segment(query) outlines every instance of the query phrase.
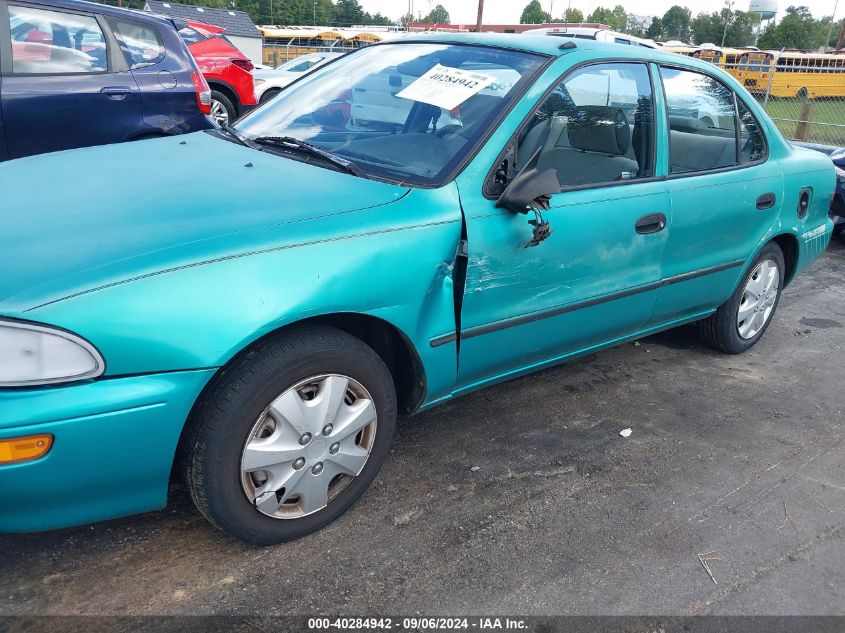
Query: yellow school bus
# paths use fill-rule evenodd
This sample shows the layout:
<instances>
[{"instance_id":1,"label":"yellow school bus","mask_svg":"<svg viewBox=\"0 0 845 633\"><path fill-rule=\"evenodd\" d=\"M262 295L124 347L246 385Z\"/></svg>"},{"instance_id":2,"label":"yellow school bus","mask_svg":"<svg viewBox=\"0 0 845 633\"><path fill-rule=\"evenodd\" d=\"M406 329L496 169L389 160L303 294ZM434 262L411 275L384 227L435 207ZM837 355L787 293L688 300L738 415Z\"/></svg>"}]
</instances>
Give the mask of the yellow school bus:
<instances>
[{"instance_id":1,"label":"yellow school bus","mask_svg":"<svg viewBox=\"0 0 845 633\"><path fill-rule=\"evenodd\" d=\"M263 64L275 66L299 56L319 51L343 51L364 46L382 40L386 33L350 28L333 29L329 28L296 26L290 27L268 26L260 26L259 29L264 37Z\"/></svg>"},{"instance_id":2,"label":"yellow school bus","mask_svg":"<svg viewBox=\"0 0 845 633\"><path fill-rule=\"evenodd\" d=\"M700 59L721 67L729 73L738 78L740 69L742 68L743 61L750 52L755 52L748 49L727 47L721 48L710 46L704 47L674 47L665 49L684 55Z\"/></svg>"},{"instance_id":3,"label":"yellow school bus","mask_svg":"<svg viewBox=\"0 0 845 633\"><path fill-rule=\"evenodd\" d=\"M687 56L692 56L695 52L699 50L698 47L692 46L663 46L661 50Z\"/></svg>"},{"instance_id":4,"label":"yellow school bus","mask_svg":"<svg viewBox=\"0 0 845 633\"><path fill-rule=\"evenodd\" d=\"M748 51L742 55L735 75L750 92L757 94L763 94L771 87L770 95L776 97L796 97L800 98L839 97L845 96L845 55L819 54L785 51Z\"/></svg>"}]
</instances>

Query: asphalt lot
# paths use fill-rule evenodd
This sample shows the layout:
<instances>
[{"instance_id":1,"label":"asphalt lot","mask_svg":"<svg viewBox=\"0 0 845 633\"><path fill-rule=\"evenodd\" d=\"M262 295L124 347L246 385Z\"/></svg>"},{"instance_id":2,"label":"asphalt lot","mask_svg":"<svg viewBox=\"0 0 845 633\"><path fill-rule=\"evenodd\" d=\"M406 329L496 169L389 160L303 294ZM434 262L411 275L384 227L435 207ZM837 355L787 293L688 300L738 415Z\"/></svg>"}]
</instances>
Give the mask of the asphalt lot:
<instances>
[{"instance_id":1,"label":"asphalt lot","mask_svg":"<svg viewBox=\"0 0 845 633\"><path fill-rule=\"evenodd\" d=\"M0 613L15 614L417 614L845 614L845 456L843 343L845 334L845 239L835 239L827 254L785 292L773 323L759 345L743 356L724 356L701 346L692 328L677 329L483 391L402 422L394 450L376 484L348 514L321 532L291 544L267 548L247 547L214 531L178 493L165 511L41 535L0 536ZM710 558L711 579L698 557ZM634 431L627 439L618 435L626 426Z\"/></svg>"}]
</instances>

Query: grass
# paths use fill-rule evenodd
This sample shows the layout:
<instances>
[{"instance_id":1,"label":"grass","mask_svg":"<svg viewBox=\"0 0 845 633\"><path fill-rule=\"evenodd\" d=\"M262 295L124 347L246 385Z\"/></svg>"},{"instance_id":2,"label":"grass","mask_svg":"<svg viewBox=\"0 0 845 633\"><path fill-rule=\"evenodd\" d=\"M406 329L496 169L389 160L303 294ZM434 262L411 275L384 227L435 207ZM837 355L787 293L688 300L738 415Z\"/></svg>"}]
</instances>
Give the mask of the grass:
<instances>
[{"instance_id":1,"label":"grass","mask_svg":"<svg viewBox=\"0 0 845 633\"><path fill-rule=\"evenodd\" d=\"M838 146L845 146L845 99L818 99L813 102L805 141L810 142ZM788 139L796 139L796 130L802 106L803 100L795 98L770 98L766 108L767 112L773 119L778 127Z\"/></svg>"}]
</instances>

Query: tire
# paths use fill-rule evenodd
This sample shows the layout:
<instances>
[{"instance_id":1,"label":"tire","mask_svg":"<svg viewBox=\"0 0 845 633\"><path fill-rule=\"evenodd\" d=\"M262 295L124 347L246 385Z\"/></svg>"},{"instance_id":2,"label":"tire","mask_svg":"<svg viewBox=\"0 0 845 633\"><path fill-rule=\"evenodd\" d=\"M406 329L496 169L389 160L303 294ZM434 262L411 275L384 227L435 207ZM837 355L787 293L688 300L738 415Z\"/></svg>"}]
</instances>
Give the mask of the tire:
<instances>
[{"instance_id":1,"label":"tire","mask_svg":"<svg viewBox=\"0 0 845 633\"><path fill-rule=\"evenodd\" d=\"M216 90L211 90L211 114L209 115L217 124L233 123L237 117L237 110L231 100L224 94Z\"/></svg>"},{"instance_id":2,"label":"tire","mask_svg":"<svg viewBox=\"0 0 845 633\"><path fill-rule=\"evenodd\" d=\"M808 98L808 91L806 87L802 87L797 91L796 96L796 97L800 99L805 100Z\"/></svg>"},{"instance_id":3,"label":"tire","mask_svg":"<svg viewBox=\"0 0 845 633\"><path fill-rule=\"evenodd\" d=\"M269 89L262 94L259 100L259 104L264 103L270 100L280 93L281 89L277 88Z\"/></svg>"},{"instance_id":4,"label":"tire","mask_svg":"<svg viewBox=\"0 0 845 633\"><path fill-rule=\"evenodd\" d=\"M783 253L777 244L769 243L759 254L729 300L719 307L715 313L698 322L699 331L705 343L716 350L732 354L742 353L752 347L760 339L771 322L778 306L783 285L785 266ZM752 291L757 288L749 285L756 274L755 285L765 262L769 274L773 265L777 272L777 277L774 283L774 292L763 293L755 303ZM740 319L739 311L745 300L743 311L750 315L745 319ZM753 321L754 317L762 319L762 323L757 326ZM765 288L767 274L763 274ZM757 311L755 307L760 311L760 317L756 317Z\"/></svg>"},{"instance_id":5,"label":"tire","mask_svg":"<svg viewBox=\"0 0 845 633\"><path fill-rule=\"evenodd\" d=\"M270 339L238 357L218 375L192 416L181 456L184 480L196 507L214 526L234 537L260 546L293 540L320 529L343 514L369 488L386 459L395 432L397 408L394 384L385 363L372 349L353 336L331 327L313 326L292 329ZM319 418L311 422L312 438L302 446L301 423L296 427L269 408L272 402L292 420L292 412ZM266 460L262 442L272 442L273 460L284 453L284 460L272 465L273 470L245 473L254 454ZM356 476L342 473L334 460L348 458L354 451L354 459L365 459ZM368 419L367 407L372 404L376 414L369 425L343 439L342 434L352 427L347 421ZM319 509L309 491L321 491L325 483L327 504ZM344 384L339 375L349 377L349 388L337 391L325 385ZM337 413L322 417L315 414L335 402ZM328 375L318 388L309 382L313 377ZM328 424L320 432L319 428L328 419L337 429ZM293 409L278 402L295 402ZM330 397L339 392L344 400ZM274 491L285 477L284 487Z\"/></svg>"}]
</instances>

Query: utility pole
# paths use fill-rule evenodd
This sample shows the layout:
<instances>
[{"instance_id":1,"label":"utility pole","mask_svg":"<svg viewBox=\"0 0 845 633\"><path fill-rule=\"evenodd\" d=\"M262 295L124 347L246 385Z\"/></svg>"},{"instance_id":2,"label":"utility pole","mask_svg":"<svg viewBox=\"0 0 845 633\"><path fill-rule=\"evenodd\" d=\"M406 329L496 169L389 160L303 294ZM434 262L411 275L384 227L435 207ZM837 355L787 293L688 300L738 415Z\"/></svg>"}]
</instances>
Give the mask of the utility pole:
<instances>
[{"instance_id":1,"label":"utility pole","mask_svg":"<svg viewBox=\"0 0 845 633\"><path fill-rule=\"evenodd\" d=\"M721 44L722 47L724 47L726 36L727 29L729 24L731 12L731 8L734 4L734 0L725 0L726 11L725 22Z\"/></svg>"},{"instance_id":2,"label":"utility pole","mask_svg":"<svg viewBox=\"0 0 845 633\"><path fill-rule=\"evenodd\" d=\"M836 50L841 49L845 40L845 19L843 19L841 23L840 33L837 41Z\"/></svg>"},{"instance_id":3,"label":"utility pole","mask_svg":"<svg viewBox=\"0 0 845 633\"><path fill-rule=\"evenodd\" d=\"M477 22L476 25L476 32L481 32L483 18L483 14L484 0L478 0Z\"/></svg>"},{"instance_id":4,"label":"utility pole","mask_svg":"<svg viewBox=\"0 0 845 633\"><path fill-rule=\"evenodd\" d=\"M316 0L315 0L313 4L313 25L317 26L316 25L316 12L317 4Z\"/></svg>"},{"instance_id":5,"label":"utility pole","mask_svg":"<svg viewBox=\"0 0 845 633\"><path fill-rule=\"evenodd\" d=\"M831 21L829 29L827 34L827 38L825 41L824 46L825 53L828 49L833 29L836 11L838 7L838 0L836 0L834 6L833 13L831 17Z\"/></svg>"}]
</instances>

